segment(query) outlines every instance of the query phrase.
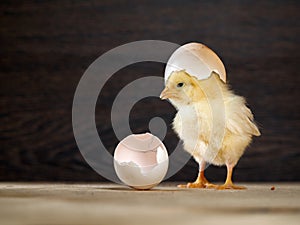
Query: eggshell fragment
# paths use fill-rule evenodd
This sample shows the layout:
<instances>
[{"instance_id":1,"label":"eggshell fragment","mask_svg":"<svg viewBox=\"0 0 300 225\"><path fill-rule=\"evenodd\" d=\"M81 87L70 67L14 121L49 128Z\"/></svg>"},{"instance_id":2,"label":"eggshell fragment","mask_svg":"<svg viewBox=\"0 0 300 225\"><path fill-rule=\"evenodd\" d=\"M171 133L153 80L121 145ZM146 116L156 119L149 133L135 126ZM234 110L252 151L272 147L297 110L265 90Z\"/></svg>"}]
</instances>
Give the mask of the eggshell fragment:
<instances>
[{"instance_id":1,"label":"eggshell fragment","mask_svg":"<svg viewBox=\"0 0 300 225\"><path fill-rule=\"evenodd\" d=\"M115 170L118 176L122 182L131 187L138 189L149 189L160 183L166 175L168 168L169 161L168 160L168 154L166 149L162 142L155 136L149 133L143 134L136 134L130 135L121 141L116 148L114 155L114 164Z\"/></svg>"},{"instance_id":2,"label":"eggshell fragment","mask_svg":"<svg viewBox=\"0 0 300 225\"><path fill-rule=\"evenodd\" d=\"M223 63L216 53L206 46L200 43L189 43L180 47L172 54L167 63L165 70L165 82L167 81L172 72L176 71L185 70L189 74L198 78L199 80L208 78L213 71L217 73L224 82L226 82L226 71Z\"/></svg>"}]
</instances>

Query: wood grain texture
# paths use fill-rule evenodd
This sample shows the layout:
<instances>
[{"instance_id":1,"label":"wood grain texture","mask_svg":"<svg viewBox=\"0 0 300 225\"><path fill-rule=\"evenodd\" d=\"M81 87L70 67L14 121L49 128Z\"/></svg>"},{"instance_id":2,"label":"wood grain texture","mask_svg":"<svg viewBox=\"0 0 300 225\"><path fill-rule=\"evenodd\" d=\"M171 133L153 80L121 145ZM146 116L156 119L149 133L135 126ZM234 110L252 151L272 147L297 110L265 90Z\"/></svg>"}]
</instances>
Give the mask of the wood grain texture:
<instances>
[{"instance_id":1,"label":"wood grain texture","mask_svg":"<svg viewBox=\"0 0 300 225\"><path fill-rule=\"evenodd\" d=\"M254 4L252 1L227 2L223 1L175 1L171 4L166 1L98 1L94 0L82 1L5 1L0 2L0 138L0 180L21 181L39 180L96 181L105 180L92 170L80 154L73 136L71 115L73 96L77 85L85 69L99 56L112 48L125 43L138 40L151 39L165 40L181 44L192 41L202 42L214 49L221 57L225 63L230 84L237 93L245 96L261 128L262 136L255 139L241 160L235 173L235 179L239 181L299 181L300 162L299 139L300 124L299 109L299 67L300 51L299 42L300 30L299 1L259 1ZM96 108L96 121L103 142L108 150L112 153L118 141L114 134L110 121L110 111L114 98L125 85L140 77L151 75L163 76L163 65L155 63L142 63L127 67L117 72L105 85L99 96L100 101ZM148 122L154 116L161 116L170 125L175 112L171 105L156 98L149 98L141 101L133 108L130 117L130 123L134 133L148 130ZM193 180L197 173L197 165L192 160L170 180ZM210 167L207 171L209 179L221 181L225 179L225 168ZM178 139L169 127L165 142L170 151L176 146Z\"/></svg>"},{"instance_id":2,"label":"wood grain texture","mask_svg":"<svg viewBox=\"0 0 300 225\"><path fill-rule=\"evenodd\" d=\"M147 191L137 191L120 185L95 183L91 184L78 183L72 184L50 183L0 183L0 224L20 224L24 225L31 224L57 224L61 225L70 224L111 224L115 225L142 224L148 225L157 224L185 224L189 225L198 224L250 225L254 224L275 225L280 225L284 224L295 225L299 223L300 215L300 188L299 183L273 183L247 184L248 189L241 191L223 191L196 189L184 189L176 188L176 183L166 183ZM275 184L275 190L270 189Z\"/></svg>"}]
</instances>

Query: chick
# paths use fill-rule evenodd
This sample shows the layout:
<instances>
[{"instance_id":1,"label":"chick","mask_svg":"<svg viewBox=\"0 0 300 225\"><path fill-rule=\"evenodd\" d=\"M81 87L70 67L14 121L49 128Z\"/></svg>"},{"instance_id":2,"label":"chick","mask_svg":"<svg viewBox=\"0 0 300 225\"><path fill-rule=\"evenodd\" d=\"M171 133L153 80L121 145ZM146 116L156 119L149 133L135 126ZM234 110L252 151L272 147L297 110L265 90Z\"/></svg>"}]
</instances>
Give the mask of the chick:
<instances>
[{"instance_id":1,"label":"chick","mask_svg":"<svg viewBox=\"0 0 300 225\"><path fill-rule=\"evenodd\" d=\"M166 86L159 97L162 99L169 99L178 111L173 122L173 128L179 137L183 142L184 149L191 154L199 165L199 172L198 177L195 182L184 185L179 185L179 187L196 188L238 189L244 189L245 187L234 185L232 181L232 175L233 169L251 141L253 135L260 136L260 132L254 122L252 113L246 105L245 98L235 95L224 82L220 79L218 74L214 72L211 73L210 77L204 80L199 80L184 71L174 71L167 80ZM226 165L227 169L227 177L224 185L216 185L209 183L205 177L204 173L206 162L219 166Z\"/></svg>"}]
</instances>

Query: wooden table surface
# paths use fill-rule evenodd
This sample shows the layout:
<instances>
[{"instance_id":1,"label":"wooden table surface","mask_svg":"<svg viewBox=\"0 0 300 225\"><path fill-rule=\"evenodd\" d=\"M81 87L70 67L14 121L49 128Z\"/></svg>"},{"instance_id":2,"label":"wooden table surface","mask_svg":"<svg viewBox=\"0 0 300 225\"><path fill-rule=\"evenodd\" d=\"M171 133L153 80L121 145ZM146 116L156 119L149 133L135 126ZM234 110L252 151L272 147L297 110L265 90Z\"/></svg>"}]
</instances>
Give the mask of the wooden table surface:
<instances>
[{"instance_id":1,"label":"wooden table surface","mask_svg":"<svg viewBox=\"0 0 300 225\"><path fill-rule=\"evenodd\" d=\"M147 191L138 191L119 185L107 183L77 184L45 183L0 183L0 224L107 224L111 225L118 224L140 224L144 225L151 224L211 224L244 224L284 224L288 225L299 224L300 218L300 183L283 183L245 184L249 189L242 191L225 191L194 189L180 189L176 187L176 183L166 183ZM276 190L270 190L273 185Z\"/></svg>"}]
</instances>

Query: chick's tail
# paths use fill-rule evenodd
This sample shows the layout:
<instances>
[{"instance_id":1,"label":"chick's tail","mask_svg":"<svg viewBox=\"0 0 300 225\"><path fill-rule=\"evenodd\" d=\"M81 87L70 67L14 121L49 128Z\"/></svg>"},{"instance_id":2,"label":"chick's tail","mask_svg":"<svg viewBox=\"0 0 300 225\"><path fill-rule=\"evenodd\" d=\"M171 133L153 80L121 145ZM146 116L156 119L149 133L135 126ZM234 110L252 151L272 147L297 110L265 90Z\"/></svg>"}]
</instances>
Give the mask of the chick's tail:
<instances>
[{"instance_id":1,"label":"chick's tail","mask_svg":"<svg viewBox=\"0 0 300 225\"><path fill-rule=\"evenodd\" d=\"M252 135L256 136L260 136L261 134L256 124L252 121L251 122L248 118L248 125L250 129L248 130L250 130Z\"/></svg>"},{"instance_id":2,"label":"chick's tail","mask_svg":"<svg viewBox=\"0 0 300 225\"><path fill-rule=\"evenodd\" d=\"M243 105L239 107L239 110L236 110L235 115L234 117L228 119L227 124L227 129L231 132L238 135L243 134L247 134L256 136L260 136L261 134L257 126L254 121L253 115L251 111L246 105L242 104Z\"/></svg>"}]
</instances>

